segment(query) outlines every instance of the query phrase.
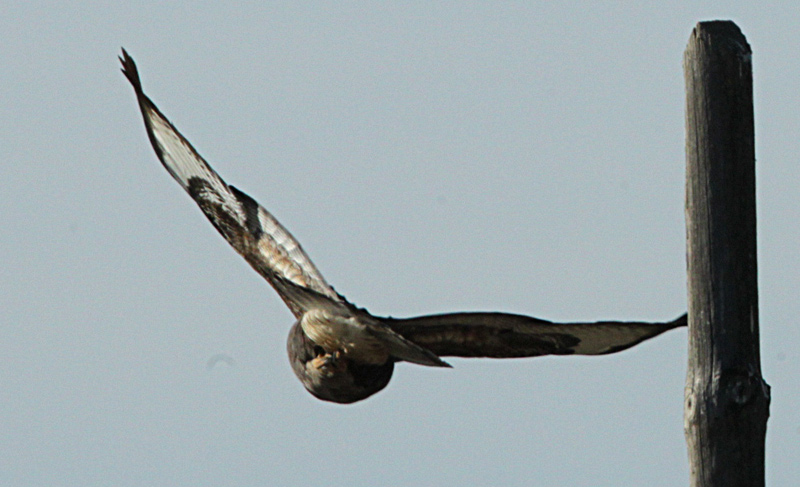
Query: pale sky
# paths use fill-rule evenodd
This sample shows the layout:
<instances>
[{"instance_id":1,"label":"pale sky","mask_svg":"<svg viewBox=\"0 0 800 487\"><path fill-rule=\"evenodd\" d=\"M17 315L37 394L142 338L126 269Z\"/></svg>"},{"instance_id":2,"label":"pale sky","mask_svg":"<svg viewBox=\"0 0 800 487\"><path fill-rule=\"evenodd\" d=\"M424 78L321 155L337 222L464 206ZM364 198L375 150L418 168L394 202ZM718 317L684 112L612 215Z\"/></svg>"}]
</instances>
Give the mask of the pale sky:
<instances>
[{"instance_id":1,"label":"pale sky","mask_svg":"<svg viewBox=\"0 0 800 487\"><path fill-rule=\"evenodd\" d=\"M637 2L571 4L460 2L454 7L417 1L393 8L381 3L217 3L21 2L5 6L0 17L0 171L3 181L0 244L0 486L294 486L557 485L561 486L688 485L688 466L682 412L686 365L687 331L675 330L623 353L600 357L551 357L502 361L453 359L451 371L400 363L387 389L355 406L334 405L314 399L292 375L284 345L293 318L272 289L227 245L158 162L148 142L133 92L118 68L121 45L137 60L145 91L226 180L261 202L297 237L328 281L350 300L378 315L405 316L463 310L507 311L555 320L670 320L685 311L684 148L683 51L696 21L728 18L738 22L754 51L762 365L773 394L767 441L767 480L770 485L792 485L800 476L800 365L798 224L799 217L800 7L794 2L712 7L717 2L676 2L650 7Z\"/></svg>"}]
</instances>

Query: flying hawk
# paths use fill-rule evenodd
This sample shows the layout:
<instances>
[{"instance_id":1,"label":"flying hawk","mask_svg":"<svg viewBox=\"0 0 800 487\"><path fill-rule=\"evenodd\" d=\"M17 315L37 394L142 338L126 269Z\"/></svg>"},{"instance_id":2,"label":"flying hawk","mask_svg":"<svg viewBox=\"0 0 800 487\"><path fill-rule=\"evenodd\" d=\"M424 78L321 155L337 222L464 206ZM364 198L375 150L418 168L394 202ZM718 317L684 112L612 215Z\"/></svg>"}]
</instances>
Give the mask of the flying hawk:
<instances>
[{"instance_id":1,"label":"flying hawk","mask_svg":"<svg viewBox=\"0 0 800 487\"><path fill-rule=\"evenodd\" d=\"M669 322L657 323L629 322L557 323L521 315L487 312L472 312L432 315L403 319L375 316L349 302L329 285L296 240L271 214L248 195L224 182L221 178L144 93L134 60L122 49L122 71L133 87L143 116L148 137L160 161L173 178L184 188L223 237L277 292L296 318L289 334L287 348L292 369L307 390L319 399L340 403L352 403L366 398L384 388L391 378L395 362L402 361L433 367L450 367L441 356L502 358L576 354L597 355L618 352L674 328L686 325L686 315Z\"/></svg>"}]
</instances>

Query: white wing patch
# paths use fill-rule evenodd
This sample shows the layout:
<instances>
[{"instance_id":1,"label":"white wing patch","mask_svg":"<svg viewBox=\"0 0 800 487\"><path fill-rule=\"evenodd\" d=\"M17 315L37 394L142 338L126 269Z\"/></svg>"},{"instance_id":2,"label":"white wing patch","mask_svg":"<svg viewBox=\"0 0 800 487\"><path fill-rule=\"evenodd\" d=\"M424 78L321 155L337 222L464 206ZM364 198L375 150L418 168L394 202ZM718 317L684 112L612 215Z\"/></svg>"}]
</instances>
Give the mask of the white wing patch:
<instances>
[{"instance_id":1,"label":"white wing patch","mask_svg":"<svg viewBox=\"0 0 800 487\"><path fill-rule=\"evenodd\" d=\"M227 186L216 173L197 153L187 140L182 137L167 119L166 119L154 107L146 109L147 120L154 138L159 146L163 164L174 178L184 189L188 190L189 180L194 177L198 177L208 182L209 184L220 197L229 193Z\"/></svg>"}]
</instances>

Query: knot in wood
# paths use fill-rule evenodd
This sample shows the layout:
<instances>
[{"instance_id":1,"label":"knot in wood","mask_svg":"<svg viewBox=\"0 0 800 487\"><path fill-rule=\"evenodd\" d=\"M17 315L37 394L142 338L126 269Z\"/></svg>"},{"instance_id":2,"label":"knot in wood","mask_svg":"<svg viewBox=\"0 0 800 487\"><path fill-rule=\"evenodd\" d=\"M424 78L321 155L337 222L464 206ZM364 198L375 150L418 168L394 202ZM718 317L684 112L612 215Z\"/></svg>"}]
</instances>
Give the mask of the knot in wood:
<instances>
[{"instance_id":1,"label":"knot in wood","mask_svg":"<svg viewBox=\"0 0 800 487\"><path fill-rule=\"evenodd\" d=\"M719 398L720 414L725 409L729 413L739 411L763 396L765 392L763 379L755 371L738 369L730 369L726 371L722 371L718 378Z\"/></svg>"}]
</instances>

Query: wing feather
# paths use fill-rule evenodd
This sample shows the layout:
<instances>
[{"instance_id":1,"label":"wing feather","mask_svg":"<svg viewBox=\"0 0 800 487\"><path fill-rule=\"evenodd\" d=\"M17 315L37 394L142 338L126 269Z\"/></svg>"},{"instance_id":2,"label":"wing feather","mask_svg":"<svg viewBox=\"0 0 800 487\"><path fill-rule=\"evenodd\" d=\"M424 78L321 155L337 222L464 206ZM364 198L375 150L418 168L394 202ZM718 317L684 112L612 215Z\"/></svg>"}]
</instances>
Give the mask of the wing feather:
<instances>
[{"instance_id":1,"label":"wing feather","mask_svg":"<svg viewBox=\"0 0 800 487\"><path fill-rule=\"evenodd\" d=\"M293 285L339 303L345 303L344 299L327 283L295 238L265 209L252 198L234 187L227 184L221 178L144 93L135 62L123 48L121 57L122 71L134 88L143 117L148 137L160 161L173 178L187 191L214 226L240 255L244 257L252 267L271 283L295 315L299 317L305 308L303 303L294 299L294 295L304 293L290 292Z\"/></svg>"},{"instance_id":2,"label":"wing feather","mask_svg":"<svg viewBox=\"0 0 800 487\"><path fill-rule=\"evenodd\" d=\"M671 322L655 323L610 321L579 323L556 323L527 316L502 313L453 313L403 319L385 318L383 322L410 341L440 356L507 358L573 354L588 355L608 354L626 349L671 329L686 325L686 314Z\"/></svg>"}]
</instances>

